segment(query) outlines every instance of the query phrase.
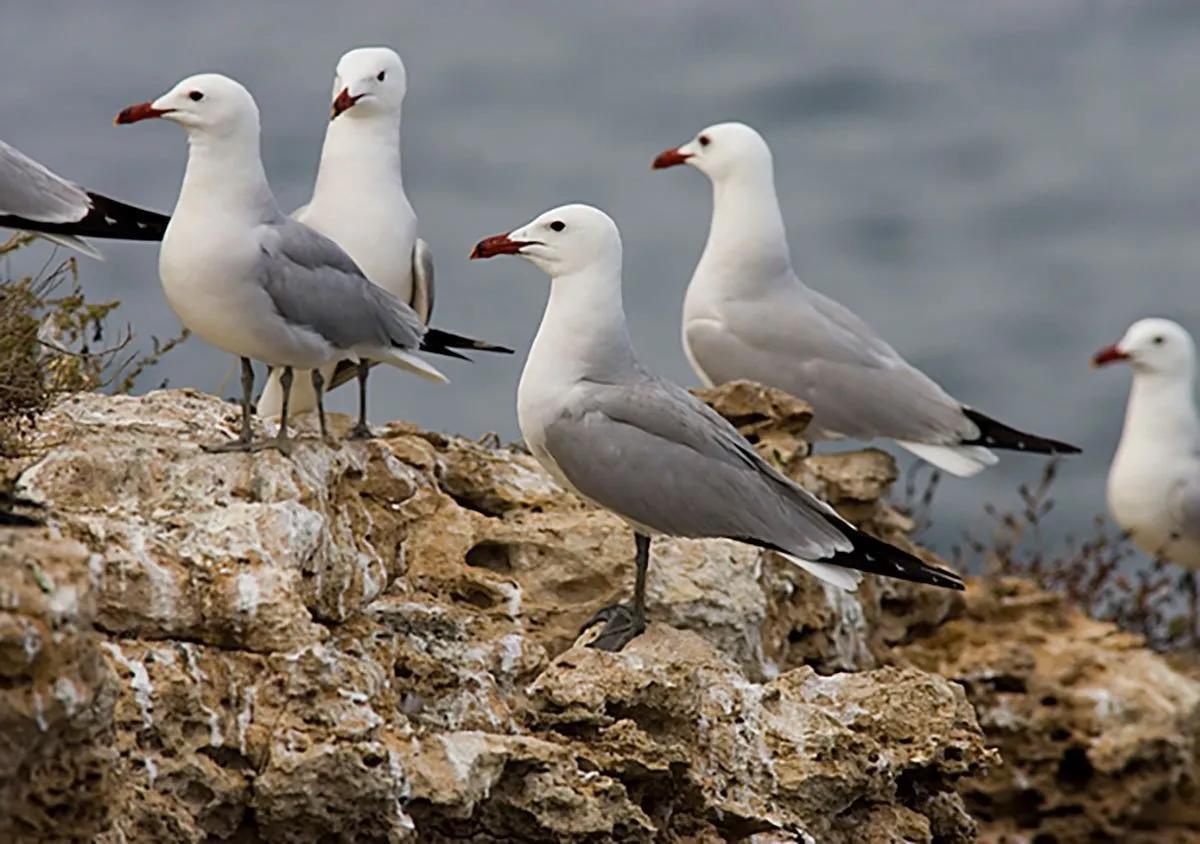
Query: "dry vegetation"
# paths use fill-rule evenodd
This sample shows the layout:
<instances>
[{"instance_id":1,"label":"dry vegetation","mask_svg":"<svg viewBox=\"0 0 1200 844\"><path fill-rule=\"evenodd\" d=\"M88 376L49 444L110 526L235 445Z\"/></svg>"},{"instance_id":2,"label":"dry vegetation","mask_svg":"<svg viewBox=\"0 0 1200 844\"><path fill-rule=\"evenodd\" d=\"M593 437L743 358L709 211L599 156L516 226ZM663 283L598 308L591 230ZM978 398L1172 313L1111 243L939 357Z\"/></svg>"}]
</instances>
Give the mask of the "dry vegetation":
<instances>
[{"instance_id":1,"label":"dry vegetation","mask_svg":"<svg viewBox=\"0 0 1200 844\"><path fill-rule=\"evenodd\" d=\"M56 256L35 275L0 281L0 457L16 455L37 416L58 394L83 390L103 390L122 394L131 391L140 375L186 338L186 331L164 342L152 337L152 349L146 354L129 349L134 335L127 326L113 338L110 323L119 302L89 303L79 285L76 261L72 256L55 264ZM19 233L0 245L1 259L35 239Z\"/></svg>"},{"instance_id":2,"label":"dry vegetation","mask_svg":"<svg viewBox=\"0 0 1200 844\"><path fill-rule=\"evenodd\" d=\"M986 578L1017 576L1029 578L1046 590L1063 594L1091 617L1114 622L1122 628L1143 635L1150 646L1162 651L1195 645L1200 627L1200 614L1190 574L1162 560L1148 561L1106 517L1096 516L1089 535L1082 538L1067 536L1060 542L1052 542L1043 528L1054 509L1053 486L1060 462L1050 460L1035 486L1018 487L1018 505L1004 509L991 504L984 508L994 527L986 538L965 534L963 544L953 549L952 559L959 570L979 573ZM916 521L918 531L928 527L934 498L940 477L937 472L922 466L909 473L900 507Z\"/></svg>"}]
</instances>

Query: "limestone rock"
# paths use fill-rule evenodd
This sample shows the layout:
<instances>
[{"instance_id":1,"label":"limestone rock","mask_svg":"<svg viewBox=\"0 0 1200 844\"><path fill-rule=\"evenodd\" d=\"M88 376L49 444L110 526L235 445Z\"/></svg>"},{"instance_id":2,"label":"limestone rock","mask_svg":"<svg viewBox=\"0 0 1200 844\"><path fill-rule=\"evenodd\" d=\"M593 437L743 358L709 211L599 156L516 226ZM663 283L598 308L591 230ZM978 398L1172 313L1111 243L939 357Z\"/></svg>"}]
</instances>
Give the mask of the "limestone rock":
<instances>
[{"instance_id":1,"label":"limestone rock","mask_svg":"<svg viewBox=\"0 0 1200 844\"><path fill-rule=\"evenodd\" d=\"M731 422L747 440L754 444L767 459L786 469L793 469L809 452L809 447L802 435L813 417L812 409L807 403L783 391L750 381L738 380L715 387L693 390L694 394Z\"/></svg>"},{"instance_id":2,"label":"limestone rock","mask_svg":"<svg viewBox=\"0 0 1200 844\"><path fill-rule=\"evenodd\" d=\"M1159 824L1190 801L1195 779L1196 733L1200 725L1200 680L1172 667L1165 658L1146 649L1140 638L1084 616L1058 596L1038 591L1026 582L1010 579L989 587L974 585L968 593L967 613L902 651L917 666L953 679L964 687L992 744L998 747L1005 761L983 778L971 779L964 793L972 813L987 827L991 840L1081 841L1120 840L1140 826Z\"/></svg>"},{"instance_id":3,"label":"limestone rock","mask_svg":"<svg viewBox=\"0 0 1200 844\"><path fill-rule=\"evenodd\" d=\"M945 795L953 805L957 778L982 770L991 755L978 740L974 715L960 688L938 677L905 668L823 677L807 667L791 671L764 685L750 683L697 635L655 625L616 656L580 647L565 653L531 685L533 723L586 743L579 751L604 774L637 777L643 807L662 830L683 810L692 812L688 827L710 829L725 841L773 829L815 841L859 841L866 815L880 815L866 824L886 828L889 809L906 813L924 833L914 840L932 841L934 823L944 841L971 841L975 827L959 802L953 821L945 818Z\"/></svg>"},{"instance_id":4,"label":"limestone rock","mask_svg":"<svg viewBox=\"0 0 1200 844\"><path fill-rule=\"evenodd\" d=\"M912 840L967 841L974 832L955 785L991 760L960 690L937 677L902 667L827 677L816 674L888 662L888 646L941 621L953 604L888 599L892 586L868 585L857 597L832 593L784 562L732 542L658 541L649 582L654 627L620 656L604 655L576 644L579 623L629 589L633 539L623 524L564 493L523 452L393 425L377 440L337 446L302 441L293 457L206 454L198 444L234 432L236 408L192 391L163 391L136 398L80 395L63 400L39 420L29 455L0 465L18 493L46 504L47 529L0 532L0 838L5 840L174 841L713 840L736 834L842 842L902 829ZM854 500L871 528L898 536L904 522L876 500L895 467L859 456L803 463L829 495ZM875 469L844 469L845 460L868 460Z\"/></svg>"},{"instance_id":5,"label":"limestone rock","mask_svg":"<svg viewBox=\"0 0 1200 844\"><path fill-rule=\"evenodd\" d=\"M96 574L93 557L78 543L49 536L45 530L0 530L0 840L18 840L17 830L48 837L61 827L95 828L103 824L107 813L106 799L114 784L111 719L118 688L91 631L95 610L91 584Z\"/></svg>"}]
</instances>

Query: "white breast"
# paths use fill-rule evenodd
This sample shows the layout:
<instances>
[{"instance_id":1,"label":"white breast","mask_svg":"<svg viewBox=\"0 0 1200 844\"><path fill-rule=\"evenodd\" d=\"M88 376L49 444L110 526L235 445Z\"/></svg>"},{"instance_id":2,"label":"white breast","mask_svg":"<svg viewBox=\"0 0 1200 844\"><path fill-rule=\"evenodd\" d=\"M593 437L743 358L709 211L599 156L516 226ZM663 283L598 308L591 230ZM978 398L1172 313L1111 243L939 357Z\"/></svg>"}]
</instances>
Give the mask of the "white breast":
<instances>
[{"instance_id":1,"label":"white breast","mask_svg":"<svg viewBox=\"0 0 1200 844\"><path fill-rule=\"evenodd\" d=\"M206 342L227 352L276 366L288 365L303 368L315 367L333 360L333 351L325 340L310 330L291 325L281 318L265 289L258 283L257 264L261 257L261 251L252 229L240 227L191 226L186 215L173 217L168 227L159 256L159 271L166 300L185 327Z\"/></svg>"},{"instance_id":2,"label":"white breast","mask_svg":"<svg viewBox=\"0 0 1200 844\"><path fill-rule=\"evenodd\" d=\"M401 187L384 180L367 190L345 190L320 192L311 204L297 213L296 218L328 237L344 249L370 280L407 303L411 302L413 289L412 258L417 236L417 218Z\"/></svg>"},{"instance_id":3,"label":"white breast","mask_svg":"<svg viewBox=\"0 0 1200 844\"><path fill-rule=\"evenodd\" d=\"M1152 557L1163 556L1180 565L1193 566L1200 564L1200 549L1195 542L1179 542L1180 527L1177 523L1170 499L1171 492L1183 479L1181 473L1186 469L1175 455L1162 453L1151 446L1134 450L1122 447L1116 455L1108 477L1107 494L1110 512L1122 530L1129 532L1137 547Z\"/></svg>"}]
</instances>

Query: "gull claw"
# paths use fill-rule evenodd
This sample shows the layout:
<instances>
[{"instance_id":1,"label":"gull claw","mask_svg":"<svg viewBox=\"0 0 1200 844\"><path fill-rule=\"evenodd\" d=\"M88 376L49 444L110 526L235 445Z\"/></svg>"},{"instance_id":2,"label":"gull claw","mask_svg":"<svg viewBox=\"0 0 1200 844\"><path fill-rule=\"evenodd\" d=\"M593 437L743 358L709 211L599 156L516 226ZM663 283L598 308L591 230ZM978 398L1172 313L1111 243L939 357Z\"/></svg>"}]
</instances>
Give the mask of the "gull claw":
<instances>
[{"instance_id":1,"label":"gull claw","mask_svg":"<svg viewBox=\"0 0 1200 844\"><path fill-rule=\"evenodd\" d=\"M359 421L347 434L347 439L358 440L373 439L375 435L368 426Z\"/></svg>"},{"instance_id":2,"label":"gull claw","mask_svg":"<svg viewBox=\"0 0 1200 844\"><path fill-rule=\"evenodd\" d=\"M633 606L626 604L616 604L599 609L581 628L581 633L603 621L604 627L596 638L587 643L587 647L612 652L619 652L627 644L643 632L646 626L645 619Z\"/></svg>"}]
</instances>

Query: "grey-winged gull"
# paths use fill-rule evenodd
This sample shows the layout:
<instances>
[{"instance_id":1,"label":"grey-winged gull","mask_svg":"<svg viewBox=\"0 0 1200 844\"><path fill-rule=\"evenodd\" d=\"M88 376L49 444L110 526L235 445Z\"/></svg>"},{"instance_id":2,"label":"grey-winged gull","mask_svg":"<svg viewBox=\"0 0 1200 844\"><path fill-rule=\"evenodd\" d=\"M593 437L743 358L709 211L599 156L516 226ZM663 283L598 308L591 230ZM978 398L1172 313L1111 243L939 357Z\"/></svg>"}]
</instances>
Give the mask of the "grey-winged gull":
<instances>
[{"instance_id":1,"label":"grey-winged gull","mask_svg":"<svg viewBox=\"0 0 1200 844\"><path fill-rule=\"evenodd\" d=\"M730 538L778 552L823 581L852 591L865 571L960 590L961 578L856 529L831 508L769 466L726 420L678 386L649 374L638 362L628 334L621 294L622 247L617 227L605 213L586 205L570 205L548 211L519 229L481 241L472 252L473 259L515 253L551 276L550 299L521 376L517 401L519 424L527 445L544 468L566 488L622 517L634 530L636 575L633 602L604 608L588 624L606 622L592 646L617 651L645 628L645 582L653 535Z\"/></svg>"},{"instance_id":2,"label":"grey-winged gull","mask_svg":"<svg viewBox=\"0 0 1200 844\"><path fill-rule=\"evenodd\" d=\"M1125 361L1134 371L1121 438L1108 474L1107 495L1109 510L1120 527L1128 532L1136 545L1151 556L1163 558L1194 571L1200 568L1200 421L1194 400L1195 346L1190 334L1178 323L1164 319L1143 319L1132 324L1119 342L1098 351L1092 360L1096 367Z\"/></svg>"},{"instance_id":3,"label":"grey-winged gull","mask_svg":"<svg viewBox=\"0 0 1200 844\"><path fill-rule=\"evenodd\" d=\"M402 178L400 132L402 108L407 89L407 72L398 54L386 47L372 47L350 50L337 61L330 114L312 199L292 214L296 219L333 240L349 254L371 281L409 304L426 325L434 306L434 270L431 249L418 235L418 220L406 194ZM341 361L327 366L322 374L330 390L356 375L360 380L360 418L351 436L366 436L366 362ZM258 414L268 417L279 415L281 400L279 372L273 370L257 403ZM315 396L306 378L300 378L292 389L290 403L293 414L315 408ZM512 350L481 341L463 344L469 349L508 353Z\"/></svg>"},{"instance_id":4,"label":"grey-winged gull","mask_svg":"<svg viewBox=\"0 0 1200 844\"><path fill-rule=\"evenodd\" d=\"M124 124L160 117L184 126L189 138L189 156L180 195L160 251L159 270L166 299L183 323L202 339L242 359L243 414L241 437L210 450L255 450L265 445L289 452L292 443L287 434L288 394L295 369L311 370L323 437L326 433L321 398L323 387L321 367L345 358L383 361L439 382L447 379L416 353L421 350L455 356L456 336L426 328L409 305L367 279L351 258L330 239L280 212L267 181L260 156L259 110L247 89L228 77L210 73L187 78L156 100L127 107L114 122ZM281 368L283 395L278 436L264 443L252 442L250 419L254 375L251 360Z\"/></svg>"},{"instance_id":5,"label":"grey-winged gull","mask_svg":"<svg viewBox=\"0 0 1200 844\"><path fill-rule=\"evenodd\" d=\"M708 385L745 378L784 390L808 402L814 409L814 423L806 433L816 440L890 438L919 457L955 475L969 476L996 462L992 448L1052 454L1078 453L1076 446L1018 431L953 398L925 374L911 365L861 319L844 306L802 283L793 269L775 186L771 150L758 132L742 123L724 123L703 129L692 141L661 153L652 164L655 170L687 163L709 176L713 191L713 213L707 242L688 288L683 311L683 341L686 354L698 376Z\"/></svg>"}]
</instances>

